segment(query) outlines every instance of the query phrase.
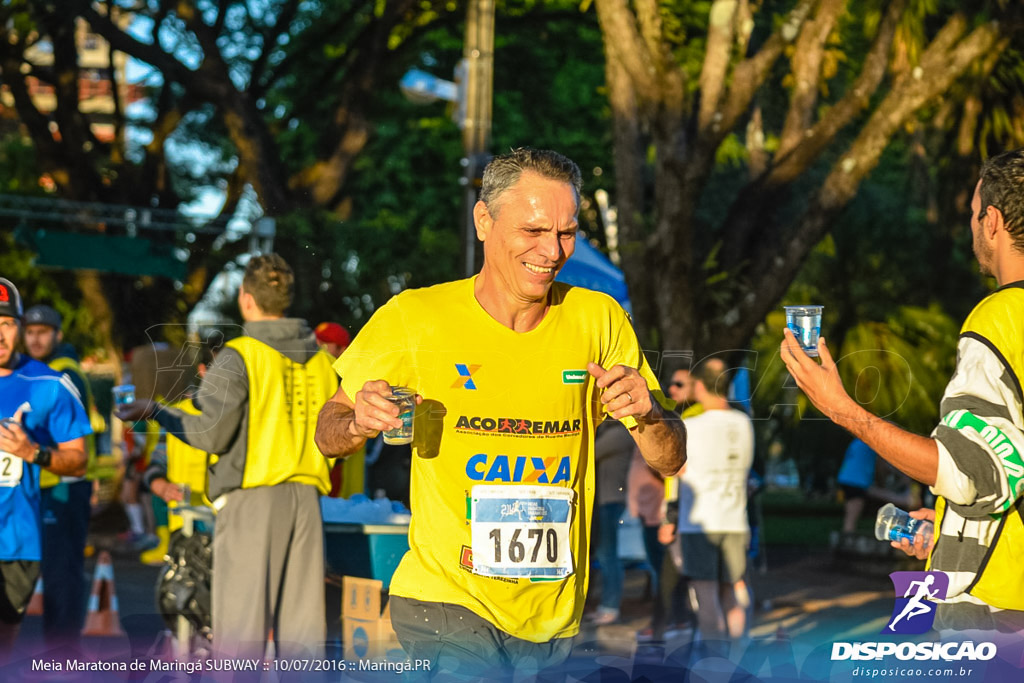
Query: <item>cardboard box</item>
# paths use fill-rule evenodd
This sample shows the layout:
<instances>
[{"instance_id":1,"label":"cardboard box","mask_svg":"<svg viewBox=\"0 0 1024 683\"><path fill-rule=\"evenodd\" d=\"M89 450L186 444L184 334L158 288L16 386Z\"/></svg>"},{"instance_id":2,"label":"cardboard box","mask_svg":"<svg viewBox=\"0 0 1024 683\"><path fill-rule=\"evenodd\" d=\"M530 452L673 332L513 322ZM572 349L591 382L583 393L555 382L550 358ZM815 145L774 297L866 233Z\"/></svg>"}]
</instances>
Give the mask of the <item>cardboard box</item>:
<instances>
[{"instance_id":1,"label":"cardboard box","mask_svg":"<svg viewBox=\"0 0 1024 683\"><path fill-rule=\"evenodd\" d=\"M381 580L363 578L345 575L342 579L342 591L343 597L341 617L365 620L378 620L382 614L382 595L383 585Z\"/></svg>"},{"instance_id":2,"label":"cardboard box","mask_svg":"<svg viewBox=\"0 0 1024 683\"><path fill-rule=\"evenodd\" d=\"M390 610L381 580L343 576L342 633L344 659L353 662L362 660L404 662L407 657L391 626Z\"/></svg>"}]
</instances>

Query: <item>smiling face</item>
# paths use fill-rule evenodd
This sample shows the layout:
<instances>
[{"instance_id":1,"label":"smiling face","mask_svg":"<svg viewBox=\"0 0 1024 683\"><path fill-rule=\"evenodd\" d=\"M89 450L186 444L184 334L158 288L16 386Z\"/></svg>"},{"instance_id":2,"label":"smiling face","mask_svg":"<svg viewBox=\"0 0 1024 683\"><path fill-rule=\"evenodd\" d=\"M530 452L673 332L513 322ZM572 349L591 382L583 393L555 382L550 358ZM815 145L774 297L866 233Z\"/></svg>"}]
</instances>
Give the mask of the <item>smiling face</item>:
<instances>
[{"instance_id":1,"label":"smiling face","mask_svg":"<svg viewBox=\"0 0 1024 683\"><path fill-rule=\"evenodd\" d=\"M484 262L482 274L507 297L517 302L526 304L544 301L557 273L574 251L577 225L578 204L576 192L570 184L525 171L517 182L492 202L493 213L480 201L474 211L478 237L484 244Z\"/></svg>"}]
</instances>

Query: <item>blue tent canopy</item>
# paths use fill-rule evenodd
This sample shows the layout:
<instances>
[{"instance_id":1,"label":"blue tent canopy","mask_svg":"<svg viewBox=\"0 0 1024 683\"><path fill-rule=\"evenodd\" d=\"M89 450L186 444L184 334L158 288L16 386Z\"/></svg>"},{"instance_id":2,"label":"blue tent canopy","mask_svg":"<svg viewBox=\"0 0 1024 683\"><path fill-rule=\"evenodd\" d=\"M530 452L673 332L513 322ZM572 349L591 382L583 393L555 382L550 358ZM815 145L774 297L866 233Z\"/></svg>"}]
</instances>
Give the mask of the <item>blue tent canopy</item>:
<instances>
[{"instance_id":1,"label":"blue tent canopy","mask_svg":"<svg viewBox=\"0 0 1024 683\"><path fill-rule=\"evenodd\" d=\"M556 280L570 284L602 292L611 296L631 314L631 307L627 287L622 272L605 256L590 244L582 234L577 238L574 252L557 275Z\"/></svg>"}]
</instances>

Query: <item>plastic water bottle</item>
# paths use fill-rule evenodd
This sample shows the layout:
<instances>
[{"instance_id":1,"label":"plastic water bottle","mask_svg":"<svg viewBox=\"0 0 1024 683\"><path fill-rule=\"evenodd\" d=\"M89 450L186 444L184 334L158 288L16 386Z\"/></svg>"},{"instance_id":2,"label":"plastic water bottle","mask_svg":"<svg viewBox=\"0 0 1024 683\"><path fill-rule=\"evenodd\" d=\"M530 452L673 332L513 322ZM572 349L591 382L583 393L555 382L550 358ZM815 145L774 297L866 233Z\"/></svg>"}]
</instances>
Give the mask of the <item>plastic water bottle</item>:
<instances>
[{"instance_id":1,"label":"plastic water bottle","mask_svg":"<svg viewBox=\"0 0 1024 683\"><path fill-rule=\"evenodd\" d=\"M896 507L891 502L879 509L876 519L875 534L877 539L883 541L894 541L898 542L905 538L913 546L927 550L931 546L934 532L932 521L912 518L908 512Z\"/></svg>"}]
</instances>

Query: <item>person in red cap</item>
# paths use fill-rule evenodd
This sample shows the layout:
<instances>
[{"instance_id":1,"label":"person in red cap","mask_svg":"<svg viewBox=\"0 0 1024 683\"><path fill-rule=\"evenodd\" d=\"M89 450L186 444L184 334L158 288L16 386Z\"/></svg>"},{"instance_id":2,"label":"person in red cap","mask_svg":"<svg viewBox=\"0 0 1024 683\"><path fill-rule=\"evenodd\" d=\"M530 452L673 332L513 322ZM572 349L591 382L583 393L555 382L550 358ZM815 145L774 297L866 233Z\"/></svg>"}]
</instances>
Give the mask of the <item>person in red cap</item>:
<instances>
[{"instance_id":1,"label":"person in red cap","mask_svg":"<svg viewBox=\"0 0 1024 683\"><path fill-rule=\"evenodd\" d=\"M331 471L331 490L328 496L346 498L357 493L363 493L365 489L365 449L348 458L338 459ZM341 325L334 322L321 322L314 330L315 337L320 347L336 359L340 356L349 345L350 341L350 333Z\"/></svg>"},{"instance_id":2,"label":"person in red cap","mask_svg":"<svg viewBox=\"0 0 1024 683\"><path fill-rule=\"evenodd\" d=\"M318 343L334 358L338 358L345 349L349 346L350 340L350 334L344 327L337 323L331 322L322 322L316 327L314 332Z\"/></svg>"}]
</instances>

